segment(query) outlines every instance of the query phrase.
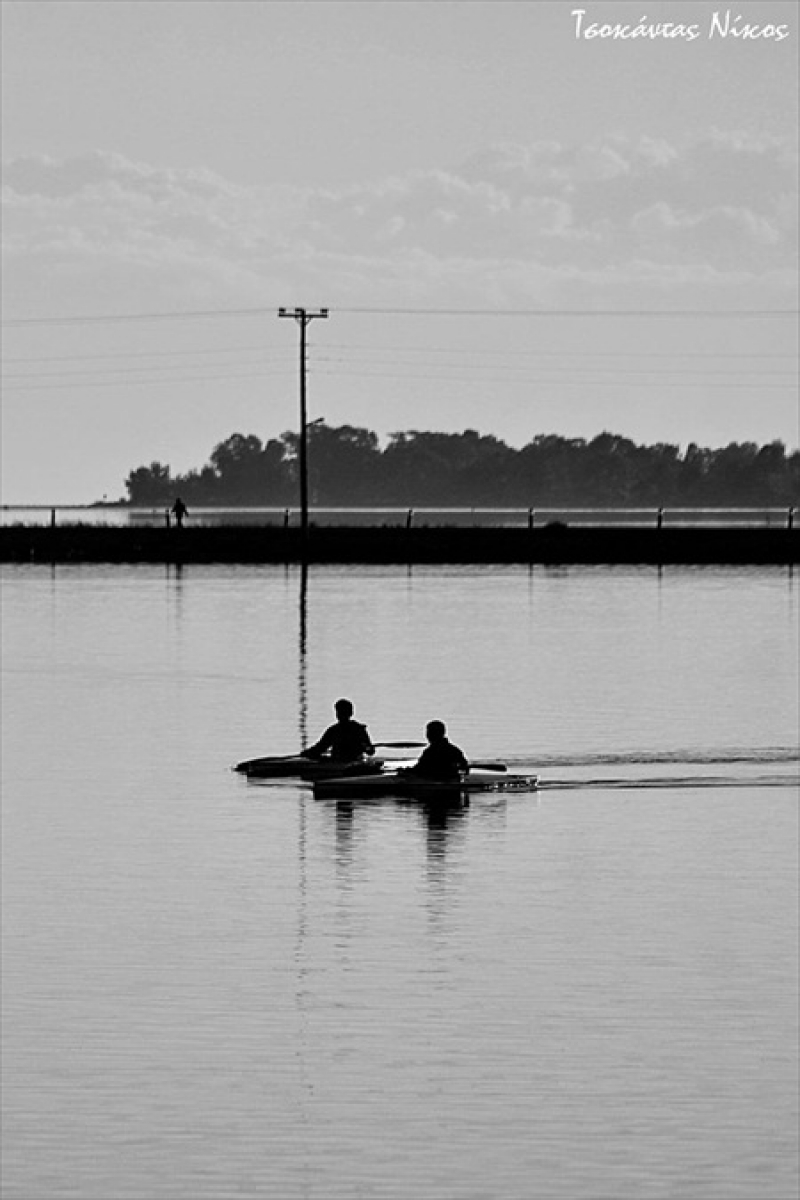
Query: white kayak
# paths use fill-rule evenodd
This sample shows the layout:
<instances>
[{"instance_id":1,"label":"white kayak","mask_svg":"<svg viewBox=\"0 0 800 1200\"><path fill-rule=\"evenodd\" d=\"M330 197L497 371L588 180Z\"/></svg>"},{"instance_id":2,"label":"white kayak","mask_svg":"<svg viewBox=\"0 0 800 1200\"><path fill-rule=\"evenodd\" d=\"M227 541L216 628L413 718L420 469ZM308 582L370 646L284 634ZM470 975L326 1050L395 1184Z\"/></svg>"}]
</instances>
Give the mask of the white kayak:
<instances>
[{"instance_id":1,"label":"white kayak","mask_svg":"<svg viewBox=\"0 0 800 1200\"><path fill-rule=\"evenodd\" d=\"M315 797L408 796L420 798L451 797L480 792L523 792L537 790L539 775L518 775L499 770L476 769L455 779L449 780L427 779L409 772L388 770L374 774L356 774L319 778L313 782Z\"/></svg>"}]
</instances>

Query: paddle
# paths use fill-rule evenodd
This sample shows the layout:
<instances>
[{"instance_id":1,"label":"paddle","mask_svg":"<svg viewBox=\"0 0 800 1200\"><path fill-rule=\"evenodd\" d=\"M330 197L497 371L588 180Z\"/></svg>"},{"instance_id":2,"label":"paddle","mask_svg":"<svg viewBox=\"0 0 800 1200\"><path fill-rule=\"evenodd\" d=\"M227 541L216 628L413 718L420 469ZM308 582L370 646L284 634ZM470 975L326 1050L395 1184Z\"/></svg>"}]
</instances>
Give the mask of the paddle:
<instances>
[{"instance_id":1,"label":"paddle","mask_svg":"<svg viewBox=\"0 0 800 1200\"><path fill-rule=\"evenodd\" d=\"M377 747L393 749L405 749L424 748L429 743L416 741L395 741L391 742L380 741L372 743ZM476 761L470 760L470 766L478 769L502 771L507 770L506 764L498 761Z\"/></svg>"},{"instance_id":2,"label":"paddle","mask_svg":"<svg viewBox=\"0 0 800 1200\"><path fill-rule=\"evenodd\" d=\"M479 761L469 760L470 767L482 770L507 771L507 767L505 763L498 761ZM387 748L408 749L425 747L428 743L418 742L375 742L374 745ZM391 761L387 765L392 766Z\"/></svg>"},{"instance_id":3,"label":"paddle","mask_svg":"<svg viewBox=\"0 0 800 1200\"><path fill-rule=\"evenodd\" d=\"M373 742L374 745L386 748L407 749L424 747L427 743L418 741L395 741L389 742L383 741Z\"/></svg>"},{"instance_id":4,"label":"paddle","mask_svg":"<svg viewBox=\"0 0 800 1200\"><path fill-rule=\"evenodd\" d=\"M394 749L407 749L424 748L427 744L426 742L416 741L374 741L373 746ZM302 756L303 750L293 754L277 756L266 756L278 759L283 759L287 760L296 757ZM476 764L475 765L485 766L486 764Z\"/></svg>"},{"instance_id":5,"label":"paddle","mask_svg":"<svg viewBox=\"0 0 800 1200\"><path fill-rule=\"evenodd\" d=\"M235 769L240 770L260 763L290 761L304 756L302 752L296 754L267 756L245 761L236 765ZM407 741L396 741L392 742L375 742L375 746L392 749L407 749L424 748L427 743ZM507 770L506 764L498 761L476 761L470 760L470 766L477 769L503 771Z\"/></svg>"}]
</instances>

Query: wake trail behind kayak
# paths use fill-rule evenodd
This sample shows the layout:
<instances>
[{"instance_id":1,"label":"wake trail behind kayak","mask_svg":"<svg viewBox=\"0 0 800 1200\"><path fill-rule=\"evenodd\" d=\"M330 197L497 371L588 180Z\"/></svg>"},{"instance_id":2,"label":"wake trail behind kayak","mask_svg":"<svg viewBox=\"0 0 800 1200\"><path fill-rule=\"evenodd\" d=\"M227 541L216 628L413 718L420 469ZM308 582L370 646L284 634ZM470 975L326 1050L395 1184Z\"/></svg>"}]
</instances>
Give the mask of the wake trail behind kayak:
<instances>
[{"instance_id":1,"label":"wake trail behind kayak","mask_svg":"<svg viewBox=\"0 0 800 1200\"><path fill-rule=\"evenodd\" d=\"M583 767L629 766L635 768L645 768L651 766L691 767L698 766L759 766L763 767L794 764L800 769L800 747L779 747L691 749L616 751L605 751L580 754L552 754L535 752L505 756L504 760L512 769L533 765L538 769L549 769Z\"/></svg>"},{"instance_id":2,"label":"wake trail behind kayak","mask_svg":"<svg viewBox=\"0 0 800 1200\"><path fill-rule=\"evenodd\" d=\"M798 788L800 781L795 774L760 774L744 776L720 775L710 776L702 775L616 778L578 778L572 779L540 778L538 791L595 790L711 789L752 788Z\"/></svg>"}]
</instances>

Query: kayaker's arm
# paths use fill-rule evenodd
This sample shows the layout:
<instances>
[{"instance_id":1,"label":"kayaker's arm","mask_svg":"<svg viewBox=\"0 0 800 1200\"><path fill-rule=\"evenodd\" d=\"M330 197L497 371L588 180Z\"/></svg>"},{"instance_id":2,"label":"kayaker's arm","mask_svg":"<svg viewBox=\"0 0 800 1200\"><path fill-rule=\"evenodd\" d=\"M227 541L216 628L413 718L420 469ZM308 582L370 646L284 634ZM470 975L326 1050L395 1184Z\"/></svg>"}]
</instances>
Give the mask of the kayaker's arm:
<instances>
[{"instance_id":1,"label":"kayaker's arm","mask_svg":"<svg viewBox=\"0 0 800 1200\"><path fill-rule=\"evenodd\" d=\"M311 746L306 748L302 752L302 756L310 758L321 758L326 752L331 750L333 743L333 736L335 727L329 727L323 734L319 741Z\"/></svg>"}]
</instances>

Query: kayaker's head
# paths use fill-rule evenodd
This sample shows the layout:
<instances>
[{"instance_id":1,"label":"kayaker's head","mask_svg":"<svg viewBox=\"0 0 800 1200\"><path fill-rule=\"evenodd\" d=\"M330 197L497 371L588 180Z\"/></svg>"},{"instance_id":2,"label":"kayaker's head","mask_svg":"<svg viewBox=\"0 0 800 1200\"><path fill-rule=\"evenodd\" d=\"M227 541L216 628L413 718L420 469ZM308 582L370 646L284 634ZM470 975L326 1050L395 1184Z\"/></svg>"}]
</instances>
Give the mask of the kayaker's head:
<instances>
[{"instance_id":1,"label":"kayaker's head","mask_svg":"<svg viewBox=\"0 0 800 1200\"><path fill-rule=\"evenodd\" d=\"M446 725L441 721L437 720L433 720L426 725L426 735L430 743L442 741L446 735Z\"/></svg>"},{"instance_id":2,"label":"kayaker's head","mask_svg":"<svg viewBox=\"0 0 800 1200\"><path fill-rule=\"evenodd\" d=\"M338 699L334 706L335 713L339 721L346 721L352 718L354 711L354 707L351 701L347 699Z\"/></svg>"}]
</instances>

